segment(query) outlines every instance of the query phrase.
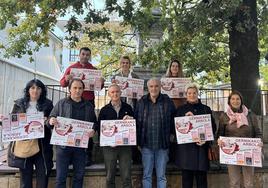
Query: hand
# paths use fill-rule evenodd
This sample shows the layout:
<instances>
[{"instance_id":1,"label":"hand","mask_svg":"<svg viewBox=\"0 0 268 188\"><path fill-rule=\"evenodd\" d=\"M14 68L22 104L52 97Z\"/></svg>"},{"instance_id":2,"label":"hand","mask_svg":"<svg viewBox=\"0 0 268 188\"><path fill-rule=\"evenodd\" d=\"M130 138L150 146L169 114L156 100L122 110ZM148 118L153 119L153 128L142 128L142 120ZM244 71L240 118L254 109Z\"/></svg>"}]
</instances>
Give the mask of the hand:
<instances>
[{"instance_id":1,"label":"hand","mask_svg":"<svg viewBox=\"0 0 268 188\"><path fill-rule=\"evenodd\" d=\"M262 148L263 146L263 142L261 142L256 145Z\"/></svg>"},{"instance_id":2,"label":"hand","mask_svg":"<svg viewBox=\"0 0 268 188\"><path fill-rule=\"evenodd\" d=\"M91 130L93 131L90 131L89 136L89 138L92 138L94 136L95 132L95 130Z\"/></svg>"},{"instance_id":3,"label":"hand","mask_svg":"<svg viewBox=\"0 0 268 188\"><path fill-rule=\"evenodd\" d=\"M221 139L218 139L217 142L219 147L222 147L223 145L223 143Z\"/></svg>"},{"instance_id":4,"label":"hand","mask_svg":"<svg viewBox=\"0 0 268 188\"><path fill-rule=\"evenodd\" d=\"M73 79L73 75L69 74L71 75L66 75L65 78L66 82L68 82Z\"/></svg>"},{"instance_id":5,"label":"hand","mask_svg":"<svg viewBox=\"0 0 268 188\"><path fill-rule=\"evenodd\" d=\"M185 116L194 116L194 114L193 113L189 111L189 112L186 113Z\"/></svg>"},{"instance_id":6,"label":"hand","mask_svg":"<svg viewBox=\"0 0 268 188\"><path fill-rule=\"evenodd\" d=\"M204 145L206 142L207 141L202 141L200 140L195 143L199 146L200 146Z\"/></svg>"},{"instance_id":7,"label":"hand","mask_svg":"<svg viewBox=\"0 0 268 188\"><path fill-rule=\"evenodd\" d=\"M134 118L128 115L126 115L123 117L123 120L132 119Z\"/></svg>"},{"instance_id":8,"label":"hand","mask_svg":"<svg viewBox=\"0 0 268 188\"><path fill-rule=\"evenodd\" d=\"M55 117L51 117L49 120L49 124L54 126L58 124L58 122L56 118Z\"/></svg>"}]
</instances>

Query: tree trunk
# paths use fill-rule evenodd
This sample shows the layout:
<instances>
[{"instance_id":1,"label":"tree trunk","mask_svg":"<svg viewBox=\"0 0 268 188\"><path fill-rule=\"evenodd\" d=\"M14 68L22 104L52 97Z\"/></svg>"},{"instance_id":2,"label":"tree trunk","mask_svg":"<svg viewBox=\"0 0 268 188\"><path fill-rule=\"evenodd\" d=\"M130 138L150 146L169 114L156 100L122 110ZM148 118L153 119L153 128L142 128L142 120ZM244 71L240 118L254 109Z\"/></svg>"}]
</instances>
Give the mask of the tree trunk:
<instances>
[{"instance_id":1,"label":"tree trunk","mask_svg":"<svg viewBox=\"0 0 268 188\"><path fill-rule=\"evenodd\" d=\"M260 89L258 83L259 77L259 54L258 45L257 22L257 17L256 0L244 0L241 4L237 11L235 16L231 18L231 23L229 33L229 40L230 58L229 60L230 66L231 86L233 90L237 90L241 92L243 96L245 105L249 108L253 110L257 114L261 114L261 104ZM244 31L242 31L236 27L241 23ZM245 23L252 23L251 27ZM244 14L248 11L248 15Z\"/></svg>"}]
</instances>

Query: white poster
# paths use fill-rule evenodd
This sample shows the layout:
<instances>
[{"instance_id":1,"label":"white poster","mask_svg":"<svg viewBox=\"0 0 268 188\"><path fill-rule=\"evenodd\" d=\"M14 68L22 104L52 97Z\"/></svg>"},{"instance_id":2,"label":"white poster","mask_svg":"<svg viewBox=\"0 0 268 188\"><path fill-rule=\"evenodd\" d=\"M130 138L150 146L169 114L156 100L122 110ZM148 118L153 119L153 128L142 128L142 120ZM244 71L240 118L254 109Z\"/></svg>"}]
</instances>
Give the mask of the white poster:
<instances>
[{"instance_id":1,"label":"white poster","mask_svg":"<svg viewBox=\"0 0 268 188\"><path fill-rule=\"evenodd\" d=\"M94 123L79 120L61 117L57 117L58 125L55 125L53 130L51 139L50 144L56 145L67 146L76 147L87 148L88 146L89 135L92 130L93 124Z\"/></svg>"},{"instance_id":2,"label":"white poster","mask_svg":"<svg viewBox=\"0 0 268 188\"><path fill-rule=\"evenodd\" d=\"M100 146L111 146L130 145L136 145L136 120L132 119L130 120L101 120L100 131Z\"/></svg>"},{"instance_id":3,"label":"white poster","mask_svg":"<svg viewBox=\"0 0 268 188\"><path fill-rule=\"evenodd\" d=\"M85 86L85 90L90 91L100 91L101 89L102 83L101 76L102 78L101 70L90 69L72 68L70 74L74 77L72 78L77 78L82 80L84 82Z\"/></svg>"},{"instance_id":4,"label":"white poster","mask_svg":"<svg viewBox=\"0 0 268 188\"><path fill-rule=\"evenodd\" d=\"M212 128L211 119L211 115L209 114L206 114L202 115L189 116L179 117L175 117L175 126L177 142L178 144L193 143L199 141L199 140L204 141L209 141L214 140L213 132Z\"/></svg>"},{"instance_id":5,"label":"white poster","mask_svg":"<svg viewBox=\"0 0 268 188\"><path fill-rule=\"evenodd\" d=\"M166 94L171 98L185 98L185 86L190 83L191 83L191 79L189 78L161 78L161 92L162 94Z\"/></svg>"},{"instance_id":6,"label":"white poster","mask_svg":"<svg viewBox=\"0 0 268 188\"><path fill-rule=\"evenodd\" d=\"M122 93L121 96L124 97L136 99L140 99L143 96L144 92L144 80L140 79L129 78L125 77L116 76L115 79L115 83L119 85L120 88Z\"/></svg>"},{"instance_id":7,"label":"white poster","mask_svg":"<svg viewBox=\"0 0 268 188\"><path fill-rule=\"evenodd\" d=\"M224 164L228 164L246 166L262 167L262 149L258 144L262 143L260 138L251 138L231 137L219 137L222 141L222 145L220 148L220 163Z\"/></svg>"},{"instance_id":8,"label":"white poster","mask_svg":"<svg viewBox=\"0 0 268 188\"><path fill-rule=\"evenodd\" d=\"M5 142L13 141L26 140L38 138L43 138L44 136L44 116L43 112L39 112L35 113L27 113L12 114L5 116L2 117L2 141Z\"/></svg>"}]
</instances>

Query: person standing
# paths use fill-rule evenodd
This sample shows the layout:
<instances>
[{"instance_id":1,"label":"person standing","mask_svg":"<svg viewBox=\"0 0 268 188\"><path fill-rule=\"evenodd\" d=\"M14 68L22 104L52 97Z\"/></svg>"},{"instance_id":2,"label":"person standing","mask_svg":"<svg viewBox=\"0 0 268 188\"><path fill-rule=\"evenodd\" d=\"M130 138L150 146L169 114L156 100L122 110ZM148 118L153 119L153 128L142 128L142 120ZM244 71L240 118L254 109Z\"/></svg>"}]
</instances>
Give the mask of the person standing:
<instances>
[{"instance_id":1,"label":"person standing","mask_svg":"<svg viewBox=\"0 0 268 188\"><path fill-rule=\"evenodd\" d=\"M170 134L175 131L174 124L174 119L175 107L171 99L165 94L160 93L161 84L159 80L155 78L151 78L147 83L149 93L145 95L138 101L134 116L136 120L137 126L137 133L138 145L141 149L142 156L143 172L143 188L152 188L152 174L154 166L156 170L157 182L157 188L166 188L167 181L165 173L168 160L168 156L170 141Z\"/></svg>"},{"instance_id":2,"label":"person standing","mask_svg":"<svg viewBox=\"0 0 268 188\"><path fill-rule=\"evenodd\" d=\"M58 116L63 117L85 121L92 122L94 123L93 130L90 132L89 137L93 137L95 133L98 129L96 117L93 105L88 101L83 99L82 96L85 86L81 79L72 79L69 83L70 96L63 99L58 102L53 109L50 115L49 122L50 125L54 126L58 124L57 119ZM66 179L67 177L69 164L73 164L73 171L74 169L72 188L83 188L83 179L85 171L86 161L86 149L82 148L65 146L56 146L56 188L66 188Z\"/></svg>"},{"instance_id":3,"label":"person standing","mask_svg":"<svg viewBox=\"0 0 268 188\"><path fill-rule=\"evenodd\" d=\"M197 143L178 144L176 150L176 158L175 162L178 168L182 170L182 188L193 188L193 181L195 177L197 188L207 188L207 172L209 168L208 151L209 146L209 142L199 140L201 141L195 142ZM211 122L213 131L213 135L215 133L216 129L214 118L212 117L212 113L211 109L207 106L201 103L201 101L198 97L198 93L199 91L197 85L193 83L187 85L185 90L187 103L184 105L178 108L176 113L176 117L189 116L207 114L211 114Z\"/></svg>"},{"instance_id":4,"label":"person standing","mask_svg":"<svg viewBox=\"0 0 268 188\"><path fill-rule=\"evenodd\" d=\"M104 158L106 173L106 188L115 188L115 178L116 172L117 160L119 160L119 164L120 174L123 183L122 188L132 188L131 181L131 157L132 159L131 150L131 146L104 146L103 149ZM133 112L132 107L128 104L120 100L121 92L120 87L115 84L111 84L108 89L108 94L111 99L110 103L106 105L101 109L98 120L100 126L101 119L102 120L133 119Z\"/></svg>"},{"instance_id":5,"label":"person standing","mask_svg":"<svg viewBox=\"0 0 268 188\"><path fill-rule=\"evenodd\" d=\"M120 71L118 74L114 75L112 79L112 83L116 83L115 77L117 76L131 78L139 79L139 76L132 71L131 70L131 61L130 57L125 55L126 56L121 56L120 61ZM132 159L133 163L140 164L141 162L141 154L137 147L135 146L133 146L132 149ZM133 109L134 112L136 106L137 100L138 99L130 99L126 97L121 97L121 101L128 103Z\"/></svg>"},{"instance_id":6,"label":"person standing","mask_svg":"<svg viewBox=\"0 0 268 188\"><path fill-rule=\"evenodd\" d=\"M38 145L39 151L32 156L25 158L17 158L21 161L23 161L24 167L20 169L20 188L32 188L33 172L33 168L35 165L36 181L36 187L41 188L47 188L48 184L48 180L51 170L53 166L53 160L52 162L53 154L52 145L50 145L51 132L50 127L45 119L45 129L44 138L22 141L17 141L10 143L15 145L16 148L16 142L31 142L31 145L29 143L29 147L32 146L33 143ZM47 94L47 90L45 86L41 81L37 79L32 79L34 80L29 81L26 86L24 90L24 97L20 99L16 100L11 114L24 113L32 113L43 112L46 120L53 107L52 101L46 98Z\"/></svg>"},{"instance_id":7,"label":"person standing","mask_svg":"<svg viewBox=\"0 0 268 188\"><path fill-rule=\"evenodd\" d=\"M262 138L262 133L260 128L258 122L256 115L252 112L244 105L243 100L241 93L237 91L233 91L228 98L228 104L227 111L220 116L219 123L219 128L217 137L221 136L230 137L236 137L257 138ZM254 167L247 166L231 165L227 165L228 169L229 180L229 184L230 188L240 188L241 178L241 170L243 177L243 184L245 188L254 188ZM222 140L218 138L218 145L221 146L222 144ZM263 145L262 143L258 146L262 147Z\"/></svg>"},{"instance_id":8,"label":"person standing","mask_svg":"<svg viewBox=\"0 0 268 188\"><path fill-rule=\"evenodd\" d=\"M69 83L73 78L74 77L70 74L72 68L88 69L92 69L96 70L98 68L96 68L89 62L91 59L91 50L87 47L82 47L79 52L79 61L72 65L67 68L63 76L60 81L60 85L63 87L67 87L69 84ZM82 95L83 99L86 100L88 100L95 108L95 103L94 99L95 99L94 91L84 91ZM93 143L93 139L91 138L90 137L87 152L87 166L90 166L92 162L92 155ZM102 88L104 85L104 80L102 77Z\"/></svg>"}]
</instances>

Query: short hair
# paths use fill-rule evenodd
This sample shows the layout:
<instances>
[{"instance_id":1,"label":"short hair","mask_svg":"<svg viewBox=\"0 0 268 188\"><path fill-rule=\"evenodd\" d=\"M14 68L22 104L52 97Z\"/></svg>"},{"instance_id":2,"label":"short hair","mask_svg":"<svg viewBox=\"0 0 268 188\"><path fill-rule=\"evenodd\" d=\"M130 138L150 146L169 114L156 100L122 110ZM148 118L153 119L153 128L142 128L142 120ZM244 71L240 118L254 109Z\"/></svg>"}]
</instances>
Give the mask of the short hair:
<instances>
[{"instance_id":1,"label":"short hair","mask_svg":"<svg viewBox=\"0 0 268 188\"><path fill-rule=\"evenodd\" d=\"M73 79L69 81L68 88L70 90L73 83L73 82L77 81L81 83L82 83L83 90L84 88L85 90L85 85L83 81L82 80L77 78L73 78Z\"/></svg>"},{"instance_id":2,"label":"short hair","mask_svg":"<svg viewBox=\"0 0 268 188\"><path fill-rule=\"evenodd\" d=\"M86 47L82 47L81 49L80 47L79 54L80 54L82 50L87 51L89 51L91 55L91 51L90 48Z\"/></svg>"},{"instance_id":3,"label":"short hair","mask_svg":"<svg viewBox=\"0 0 268 188\"><path fill-rule=\"evenodd\" d=\"M121 92L121 89L119 85L115 83L111 83L113 84L109 85L108 90L108 92L110 88L115 87L117 87Z\"/></svg>"},{"instance_id":4,"label":"short hair","mask_svg":"<svg viewBox=\"0 0 268 188\"><path fill-rule=\"evenodd\" d=\"M155 77L150 78L147 82L147 87L149 87L149 82L154 81L158 82L159 86L161 86L161 83L159 79Z\"/></svg>"},{"instance_id":5,"label":"short hair","mask_svg":"<svg viewBox=\"0 0 268 188\"><path fill-rule=\"evenodd\" d=\"M242 95L239 91L235 90L233 90L228 97L228 105L230 105L231 107L230 100L233 95L238 95L241 101L241 104L240 109L242 109L242 107L244 104Z\"/></svg>"},{"instance_id":6,"label":"short hair","mask_svg":"<svg viewBox=\"0 0 268 188\"><path fill-rule=\"evenodd\" d=\"M190 83L186 85L185 88L185 93L187 93L188 89L194 89L198 92L196 93L199 93L199 88L198 84L194 83Z\"/></svg>"},{"instance_id":7,"label":"short hair","mask_svg":"<svg viewBox=\"0 0 268 188\"><path fill-rule=\"evenodd\" d=\"M126 59L130 62L128 63L131 64L131 61L129 56L125 55L123 56L121 56L120 60L121 62L121 59Z\"/></svg>"}]
</instances>

